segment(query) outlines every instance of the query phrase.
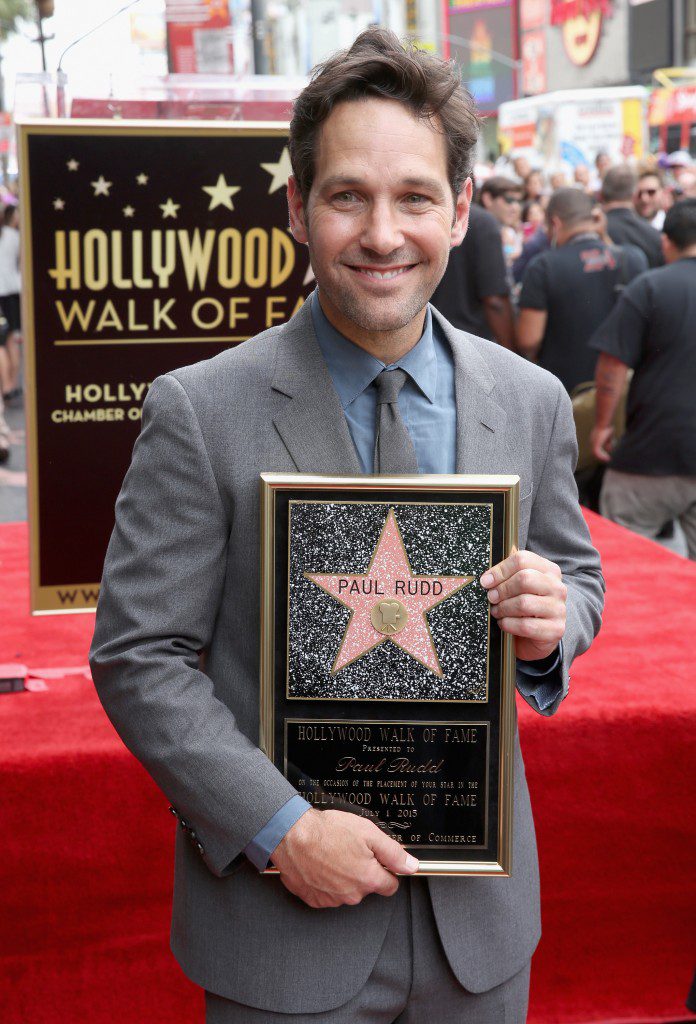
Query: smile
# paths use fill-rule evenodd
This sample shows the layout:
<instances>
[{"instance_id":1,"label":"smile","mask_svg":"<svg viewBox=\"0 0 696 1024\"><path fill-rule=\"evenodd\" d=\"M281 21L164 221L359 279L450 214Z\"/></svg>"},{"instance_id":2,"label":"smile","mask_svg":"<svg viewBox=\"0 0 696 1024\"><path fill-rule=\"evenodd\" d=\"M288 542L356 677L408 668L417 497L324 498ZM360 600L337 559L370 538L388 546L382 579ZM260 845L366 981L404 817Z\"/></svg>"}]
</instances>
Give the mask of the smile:
<instances>
[{"instance_id":1,"label":"smile","mask_svg":"<svg viewBox=\"0 0 696 1024\"><path fill-rule=\"evenodd\" d=\"M352 271L376 280L389 280L398 277L411 270L413 266L406 266L392 270L382 271L360 267L349 267Z\"/></svg>"}]
</instances>

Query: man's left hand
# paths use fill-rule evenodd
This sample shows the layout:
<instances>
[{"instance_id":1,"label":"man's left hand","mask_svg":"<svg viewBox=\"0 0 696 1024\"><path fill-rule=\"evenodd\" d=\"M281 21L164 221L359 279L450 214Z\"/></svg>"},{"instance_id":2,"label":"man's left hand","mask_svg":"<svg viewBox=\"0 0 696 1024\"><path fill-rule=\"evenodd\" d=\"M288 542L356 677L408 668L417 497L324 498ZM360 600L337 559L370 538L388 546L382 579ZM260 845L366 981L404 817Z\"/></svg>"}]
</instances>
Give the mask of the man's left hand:
<instances>
[{"instance_id":1,"label":"man's left hand","mask_svg":"<svg viewBox=\"0 0 696 1024\"><path fill-rule=\"evenodd\" d=\"M556 649L565 632L567 588L563 582L560 566L529 551L516 551L506 559L494 566L481 577L480 583L487 591L492 613L503 631L515 636L515 652L518 659L528 661L543 659Z\"/></svg>"}]
</instances>

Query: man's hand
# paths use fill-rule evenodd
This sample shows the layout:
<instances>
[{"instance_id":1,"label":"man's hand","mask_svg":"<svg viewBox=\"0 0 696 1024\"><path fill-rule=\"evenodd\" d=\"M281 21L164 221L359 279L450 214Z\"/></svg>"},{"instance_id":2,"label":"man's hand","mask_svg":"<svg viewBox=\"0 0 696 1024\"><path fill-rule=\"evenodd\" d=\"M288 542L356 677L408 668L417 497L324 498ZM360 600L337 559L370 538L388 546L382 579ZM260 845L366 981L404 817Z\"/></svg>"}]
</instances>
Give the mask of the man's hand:
<instances>
[{"instance_id":1,"label":"man's hand","mask_svg":"<svg viewBox=\"0 0 696 1024\"><path fill-rule=\"evenodd\" d=\"M492 615L496 618L502 630L514 636L516 657L525 661L542 659L554 652L565 632L567 588L563 582L560 567L554 563L529 551L516 551L506 559L494 566L481 577L480 583L488 592Z\"/></svg>"},{"instance_id":2,"label":"man's hand","mask_svg":"<svg viewBox=\"0 0 696 1024\"><path fill-rule=\"evenodd\" d=\"M612 425L605 427L601 427L595 426L591 433L591 445L594 456L602 463L608 463L611 458L611 451L614 433L614 429Z\"/></svg>"},{"instance_id":3,"label":"man's hand","mask_svg":"<svg viewBox=\"0 0 696 1024\"><path fill-rule=\"evenodd\" d=\"M390 897L397 891L399 882L394 873L412 874L418 869L418 861L368 819L351 813L331 810L321 811L310 809L293 825L273 853L271 859L280 872L280 878L287 889L315 909L359 904L370 892Z\"/></svg>"}]
</instances>

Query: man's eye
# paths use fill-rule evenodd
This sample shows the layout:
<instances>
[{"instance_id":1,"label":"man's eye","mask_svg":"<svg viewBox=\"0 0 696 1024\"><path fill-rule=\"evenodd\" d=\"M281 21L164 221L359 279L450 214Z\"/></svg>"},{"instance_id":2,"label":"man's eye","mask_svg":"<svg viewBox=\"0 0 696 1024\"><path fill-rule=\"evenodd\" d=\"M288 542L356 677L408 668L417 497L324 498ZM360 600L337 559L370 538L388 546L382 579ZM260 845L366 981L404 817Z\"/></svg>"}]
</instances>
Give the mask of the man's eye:
<instances>
[{"instance_id":1,"label":"man's eye","mask_svg":"<svg viewBox=\"0 0 696 1024\"><path fill-rule=\"evenodd\" d=\"M408 205L420 205L425 203L428 201L428 197L420 194L410 194L406 197Z\"/></svg>"},{"instance_id":2,"label":"man's eye","mask_svg":"<svg viewBox=\"0 0 696 1024\"><path fill-rule=\"evenodd\" d=\"M334 196L334 200L340 202L345 203L349 203L355 201L357 197L356 198L355 194L349 191L345 191L338 193Z\"/></svg>"}]
</instances>

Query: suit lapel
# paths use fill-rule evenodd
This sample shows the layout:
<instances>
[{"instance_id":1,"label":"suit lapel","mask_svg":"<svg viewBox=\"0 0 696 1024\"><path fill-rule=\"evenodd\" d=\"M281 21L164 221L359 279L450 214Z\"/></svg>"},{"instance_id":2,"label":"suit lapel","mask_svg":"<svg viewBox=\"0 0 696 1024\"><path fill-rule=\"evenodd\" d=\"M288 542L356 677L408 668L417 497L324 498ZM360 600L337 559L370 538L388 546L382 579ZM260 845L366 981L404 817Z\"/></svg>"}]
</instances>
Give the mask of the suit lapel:
<instances>
[{"instance_id":1,"label":"suit lapel","mask_svg":"<svg viewBox=\"0 0 696 1024\"><path fill-rule=\"evenodd\" d=\"M454 329L434 308L433 313L441 327L452 349L455 367L455 392L457 417L456 473L476 474L496 472L500 459L500 451L507 416L505 410L491 397L496 381L486 363L465 333Z\"/></svg>"},{"instance_id":2,"label":"suit lapel","mask_svg":"<svg viewBox=\"0 0 696 1024\"><path fill-rule=\"evenodd\" d=\"M272 388L281 397L279 409L274 418L274 425L299 472L338 475L362 475L362 470L341 404L316 339L309 304L307 300L296 315L281 330L277 340L277 356Z\"/></svg>"}]
</instances>

